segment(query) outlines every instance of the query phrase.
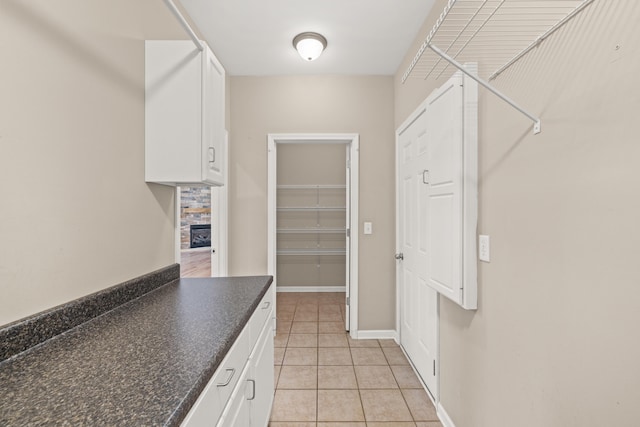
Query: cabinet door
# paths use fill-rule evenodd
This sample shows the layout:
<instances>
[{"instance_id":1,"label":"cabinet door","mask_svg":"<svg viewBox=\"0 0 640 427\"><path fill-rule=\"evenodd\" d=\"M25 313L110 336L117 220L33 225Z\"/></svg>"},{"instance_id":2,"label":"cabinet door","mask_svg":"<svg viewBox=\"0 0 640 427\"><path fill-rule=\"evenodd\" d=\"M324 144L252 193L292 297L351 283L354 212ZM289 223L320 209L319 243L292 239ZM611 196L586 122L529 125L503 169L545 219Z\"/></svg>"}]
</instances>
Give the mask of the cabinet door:
<instances>
[{"instance_id":1,"label":"cabinet door","mask_svg":"<svg viewBox=\"0 0 640 427\"><path fill-rule=\"evenodd\" d=\"M224 178L225 140L226 136L225 127L225 70L209 49L205 49L205 57L203 63L203 77L202 142L202 181L214 185L224 185Z\"/></svg>"},{"instance_id":2,"label":"cabinet door","mask_svg":"<svg viewBox=\"0 0 640 427\"><path fill-rule=\"evenodd\" d=\"M248 375L250 371L250 366L247 364L240 377L236 388L231 396L225 409L221 417L216 426L219 427L246 427L250 426L250 419L251 415L250 408L250 402L247 397L248 393L251 393L252 384L248 379Z\"/></svg>"},{"instance_id":3,"label":"cabinet door","mask_svg":"<svg viewBox=\"0 0 640 427\"><path fill-rule=\"evenodd\" d=\"M248 396L250 404L251 420L251 427L267 427L274 398L274 350L272 322L270 318L265 324L256 346L250 360L251 370L251 378L253 382L249 384Z\"/></svg>"},{"instance_id":4,"label":"cabinet door","mask_svg":"<svg viewBox=\"0 0 640 427\"><path fill-rule=\"evenodd\" d=\"M145 44L145 181L177 186L181 183L196 183L201 181L202 111L202 90L201 85L203 66L202 56L190 41L180 40L147 40Z\"/></svg>"}]
</instances>

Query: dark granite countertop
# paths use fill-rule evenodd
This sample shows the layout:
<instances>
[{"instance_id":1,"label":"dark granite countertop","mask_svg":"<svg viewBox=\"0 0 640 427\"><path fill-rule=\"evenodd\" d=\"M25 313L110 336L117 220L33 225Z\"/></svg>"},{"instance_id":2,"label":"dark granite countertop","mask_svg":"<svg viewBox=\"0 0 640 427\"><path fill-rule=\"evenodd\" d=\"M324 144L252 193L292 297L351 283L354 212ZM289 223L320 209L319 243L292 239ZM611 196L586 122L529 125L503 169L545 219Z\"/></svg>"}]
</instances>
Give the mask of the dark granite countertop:
<instances>
[{"instance_id":1,"label":"dark granite countertop","mask_svg":"<svg viewBox=\"0 0 640 427\"><path fill-rule=\"evenodd\" d=\"M175 280L121 306L0 363L0 426L177 426L184 418L245 325L272 281L270 276L252 277L185 279Z\"/></svg>"}]
</instances>

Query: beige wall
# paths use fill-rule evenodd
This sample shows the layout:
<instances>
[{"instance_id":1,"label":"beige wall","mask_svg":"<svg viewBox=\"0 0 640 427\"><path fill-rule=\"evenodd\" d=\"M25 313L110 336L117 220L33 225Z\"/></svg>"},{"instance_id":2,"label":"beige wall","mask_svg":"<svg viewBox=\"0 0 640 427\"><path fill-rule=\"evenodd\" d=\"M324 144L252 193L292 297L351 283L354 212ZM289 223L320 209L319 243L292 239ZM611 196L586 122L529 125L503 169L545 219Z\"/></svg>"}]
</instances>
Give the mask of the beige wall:
<instances>
[{"instance_id":1,"label":"beige wall","mask_svg":"<svg viewBox=\"0 0 640 427\"><path fill-rule=\"evenodd\" d=\"M267 155L266 142L268 133L360 133L360 236L359 327L364 330L395 329L394 226L394 165L393 82L392 77L362 76L289 76L285 77L230 77L230 90L231 104L229 214L229 270L231 274L265 274L267 270ZM374 235L362 235L362 224L364 220L373 222Z\"/></svg>"},{"instance_id":2,"label":"beige wall","mask_svg":"<svg viewBox=\"0 0 640 427\"><path fill-rule=\"evenodd\" d=\"M491 263L479 263L479 310L465 311L441 297L441 401L457 427L537 427L636 426L640 417L640 344L637 338L637 326L640 321L640 191L638 117L640 110L640 25L640 5L634 0L599 1L493 82L497 87L542 118L542 134L532 135L530 121L486 91L480 88L480 189L479 233L491 235ZM413 79L401 86L400 78L414 52L412 48L396 77L396 126L441 82ZM440 0L417 41L421 42L445 3Z\"/></svg>"},{"instance_id":3,"label":"beige wall","mask_svg":"<svg viewBox=\"0 0 640 427\"><path fill-rule=\"evenodd\" d=\"M174 261L174 195L172 188L144 183L144 38L185 38L184 33L161 2L153 0L94 0L89 2L78 0L2 0L0 6L0 176L0 325L4 324L168 265Z\"/></svg>"}]
</instances>

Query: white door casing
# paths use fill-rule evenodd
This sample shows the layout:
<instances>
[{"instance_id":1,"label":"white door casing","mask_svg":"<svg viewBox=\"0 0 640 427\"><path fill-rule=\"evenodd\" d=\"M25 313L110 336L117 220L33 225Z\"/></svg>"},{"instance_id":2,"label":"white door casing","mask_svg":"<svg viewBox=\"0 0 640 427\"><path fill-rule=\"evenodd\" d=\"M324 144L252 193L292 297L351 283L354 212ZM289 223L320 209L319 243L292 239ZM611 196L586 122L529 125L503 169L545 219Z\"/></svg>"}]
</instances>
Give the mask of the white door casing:
<instances>
[{"instance_id":1,"label":"white door casing","mask_svg":"<svg viewBox=\"0 0 640 427\"><path fill-rule=\"evenodd\" d=\"M349 314L350 310L350 303L351 287L348 285L350 281L350 253L351 237L350 239L351 232L350 225L351 221L350 210L350 202L345 203L346 209L345 221L346 237L346 241L345 248L346 246L345 263L345 282L347 285L345 288L345 330L350 331L350 318ZM351 182L351 167L350 152L351 148L348 144L346 147L346 175L345 179L346 187L346 196L348 202L351 196L351 190L350 186ZM356 232L357 230L357 222L356 220Z\"/></svg>"},{"instance_id":2,"label":"white door casing","mask_svg":"<svg viewBox=\"0 0 640 427\"><path fill-rule=\"evenodd\" d=\"M277 153L277 144L298 144L303 143L316 144L321 143L344 144L348 150L347 189L347 227L350 236L347 241L346 271L347 271L346 293L349 298L349 302L346 306L345 325L352 338L357 338L358 330L358 190L359 168L359 134L334 134L268 134L267 140L268 160L267 207L267 234L268 274L274 276L274 284L277 290L276 223Z\"/></svg>"},{"instance_id":3,"label":"white door casing","mask_svg":"<svg viewBox=\"0 0 640 427\"><path fill-rule=\"evenodd\" d=\"M211 259L211 273L212 277L224 277L228 275L228 185L229 181L228 158L228 131L225 131L225 137L221 146L221 156L223 179L226 184L218 187L211 187L211 228L212 232Z\"/></svg>"}]
</instances>

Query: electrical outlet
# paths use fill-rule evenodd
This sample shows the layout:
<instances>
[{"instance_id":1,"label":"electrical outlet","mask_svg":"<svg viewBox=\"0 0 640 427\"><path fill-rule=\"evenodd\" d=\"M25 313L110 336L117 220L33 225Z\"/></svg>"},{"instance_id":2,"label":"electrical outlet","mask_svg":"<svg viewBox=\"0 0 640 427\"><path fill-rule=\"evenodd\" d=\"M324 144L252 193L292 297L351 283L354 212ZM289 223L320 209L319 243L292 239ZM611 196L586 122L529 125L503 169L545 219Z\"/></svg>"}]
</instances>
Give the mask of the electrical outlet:
<instances>
[{"instance_id":1,"label":"electrical outlet","mask_svg":"<svg viewBox=\"0 0 640 427\"><path fill-rule=\"evenodd\" d=\"M479 235L478 243L478 247L479 257L480 261L490 262L490 236L486 235Z\"/></svg>"}]
</instances>

